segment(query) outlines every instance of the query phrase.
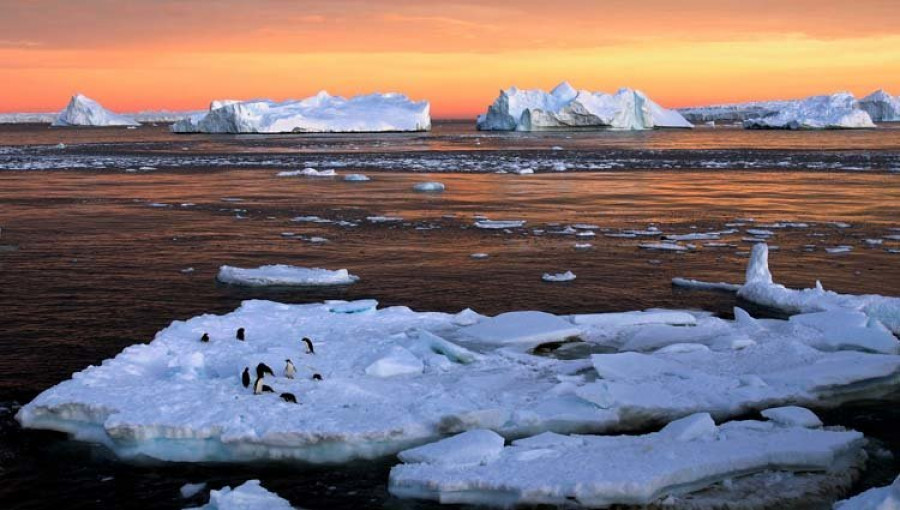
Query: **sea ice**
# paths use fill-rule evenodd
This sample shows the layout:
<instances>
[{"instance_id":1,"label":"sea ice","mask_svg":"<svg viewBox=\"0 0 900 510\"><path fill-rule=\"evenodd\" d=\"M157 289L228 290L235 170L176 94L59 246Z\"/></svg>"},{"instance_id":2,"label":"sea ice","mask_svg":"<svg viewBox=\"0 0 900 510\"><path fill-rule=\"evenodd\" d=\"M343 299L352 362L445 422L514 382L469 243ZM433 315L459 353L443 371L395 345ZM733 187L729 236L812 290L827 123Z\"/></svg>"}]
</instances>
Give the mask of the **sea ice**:
<instances>
[{"instance_id":1,"label":"sea ice","mask_svg":"<svg viewBox=\"0 0 900 510\"><path fill-rule=\"evenodd\" d=\"M268 265L255 268L242 268L224 265L220 268L217 278L220 282L230 284L256 287L273 286L320 286L343 285L351 284L359 280L357 276L349 274L348 269L333 270L314 268L308 268L286 265Z\"/></svg>"},{"instance_id":2,"label":"sea ice","mask_svg":"<svg viewBox=\"0 0 900 510\"><path fill-rule=\"evenodd\" d=\"M460 333L484 343L502 345L516 344L532 347L545 343L565 340L572 337L576 337L583 331L574 324L554 315L543 312L533 311L506 312L492 318L486 319L474 325L463 328Z\"/></svg>"},{"instance_id":3,"label":"sea ice","mask_svg":"<svg viewBox=\"0 0 900 510\"><path fill-rule=\"evenodd\" d=\"M132 118L110 112L104 108L97 102L81 94L76 94L71 99L67 106L51 124L57 127L97 127L120 126L139 126L138 122Z\"/></svg>"},{"instance_id":4,"label":"sea ice","mask_svg":"<svg viewBox=\"0 0 900 510\"><path fill-rule=\"evenodd\" d=\"M403 95L394 93L357 96L349 99L330 95L324 91L306 99L277 102L266 100L245 101L213 101L208 112L187 118L173 124L172 131L178 133L284 133L426 131L431 128L430 107L427 101L415 102Z\"/></svg>"},{"instance_id":5,"label":"sea ice","mask_svg":"<svg viewBox=\"0 0 900 510\"><path fill-rule=\"evenodd\" d=\"M333 169L319 170L312 168L305 168L300 170L282 171L275 174L279 177L293 177L297 176L310 177L320 177L327 178L336 177L337 173Z\"/></svg>"},{"instance_id":6,"label":"sea ice","mask_svg":"<svg viewBox=\"0 0 900 510\"><path fill-rule=\"evenodd\" d=\"M367 175L354 173L355 174L348 174L344 176L343 180L350 182L363 182L372 180Z\"/></svg>"},{"instance_id":7,"label":"sea ice","mask_svg":"<svg viewBox=\"0 0 900 510\"><path fill-rule=\"evenodd\" d=\"M205 489L207 485L206 483L202 483L190 484L191 483L181 486L180 491L181 497L186 499L190 498L199 493Z\"/></svg>"},{"instance_id":8,"label":"sea ice","mask_svg":"<svg viewBox=\"0 0 900 510\"><path fill-rule=\"evenodd\" d=\"M523 227L527 221L521 220L511 220L507 221L495 220L479 220L475 222L475 227L482 229L506 229Z\"/></svg>"},{"instance_id":9,"label":"sea ice","mask_svg":"<svg viewBox=\"0 0 900 510\"><path fill-rule=\"evenodd\" d=\"M860 107L852 94L845 92L835 94L810 97L804 100L788 103L775 114L745 120L743 124L744 128L753 129L832 129L875 128L874 124L868 113Z\"/></svg>"},{"instance_id":10,"label":"sea ice","mask_svg":"<svg viewBox=\"0 0 900 510\"><path fill-rule=\"evenodd\" d=\"M678 277L674 277L672 280L672 284L677 287L700 290L718 290L730 292L736 292L741 288L741 284L734 284L723 282L706 282L697 280Z\"/></svg>"},{"instance_id":11,"label":"sea ice","mask_svg":"<svg viewBox=\"0 0 900 510\"><path fill-rule=\"evenodd\" d=\"M590 128L599 129L640 130L658 128L693 128L678 112L660 107L640 91L623 88L615 94L596 93L584 90L577 91L564 81L549 93L542 90L521 90L515 87L502 91L486 113L477 118L478 130L525 131L580 129Z\"/></svg>"},{"instance_id":12,"label":"sea ice","mask_svg":"<svg viewBox=\"0 0 900 510\"><path fill-rule=\"evenodd\" d=\"M219 490L210 490L210 501L205 505L194 510L292 510L293 508L288 501L262 487L259 480L251 480L233 489L227 486Z\"/></svg>"},{"instance_id":13,"label":"sea ice","mask_svg":"<svg viewBox=\"0 0 900 510\"><path fill-rule=\"evenodd\" d=\"M900 476L898 476L890 486L871 489L851 498L835 503L833 510L900 510Z\"/></svg>"},{"instance_id":14,"label":"sea ice","mask_svg":"<svg viewBox=\"0 0 900 510\"><path fill-rule=\"evenodd\" d=\"M438 182L421 182L423 183L418 183L413 186L414 191L423 192L443 192L445 189L445 184Z\"/></svg>"},{"instance_id":15,"label":"sea ice","mask_svg":"<svg viewBox=\"0 0 900 510\"><path fill-rule=\"evenodd\" d=\"M741 478L774 470L792 477L791 472L838 472L851 479L850 471L862 462L861 446L865 443L862 434L854 431L813 429L770 421L735 421L716 426L709 414L701 413L671 423L659 432L637 436L564 436L548 433L515 441L498 452L485 446L485 458L474 464L475 455L464 456L459 463L452 457L457 452L448 445L429 458L400 458L404 463L392 468L389 480L389 491L397 497L434 500L446 504L489 505L507 507L519 505L577 505L593 508L626 505L664 504L663 499L700 491L720 482L740 483Z\"/></svg>"},{"instance_id":16,"label":"sea ice","mask_svg":"<svg viewBox=\"0 0 900 510\"><path fill-rule=\"evenodd\" d=\"M571 271L567 271L564 273L543 273L542 280L546 282L567 282L572 281L576 279L576 275Z\"/></svg>"}]
</instances>

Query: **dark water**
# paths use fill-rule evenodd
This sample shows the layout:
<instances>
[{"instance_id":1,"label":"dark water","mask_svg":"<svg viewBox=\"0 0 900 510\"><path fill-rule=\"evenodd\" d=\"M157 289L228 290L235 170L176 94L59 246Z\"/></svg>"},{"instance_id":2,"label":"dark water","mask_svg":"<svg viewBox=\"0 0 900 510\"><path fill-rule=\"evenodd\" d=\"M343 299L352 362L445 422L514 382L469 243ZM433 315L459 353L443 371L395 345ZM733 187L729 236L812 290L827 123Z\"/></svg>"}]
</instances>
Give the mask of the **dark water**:
<instances>
[{"instance_id":1,"label":"dark water","mask_svg":"<svg viewBox=\"0 0 900 510\"><path fill-rule=\"evenodd\" d=\"M575 251L573 236L534 235L533 228L555 230L555 224L590 223L611 231L656 225L668 234L721 229L738 218L752 217L758 223L801 220L811 227L776 229L771 264L777 280L790 286L809 287L819 278L827 288L850 293L900 294L900 253L900 241L867 248L862 240L900 233L900 192L900 176L890 170L900 158L899 130L810 133L747 132L736 130L597 134L485 135L458 124L440 124L428 135L273 137L177 137L158 127L133 130L52 130L38 126L0 127L0 168L14 168L14 160L54 170L0 172L0 403L20 402L135 343L148 341L171 321L209 312L226 313L248 298L265 298L297 303L333 299L377 298L382 304L452 312L468 307L489 314L524 308L563 313L634 310L652 307L701 308L727 316L736 302L730 294L678 291L669 284L674 275L740 283L749 247L742 232L723 238L736 248L702 248L685 255L638 250L641 239L594 238L591 251ZM21 431L8 411L0 411L0 508L179 507L203 500L181 501L177 489L186 482L209 481L212 488L256 478L297 505L311 508L432 507L390 499L385 489L390 460L342 467L121 465L98 448L72 443L52 434ZM363 280L347 289L263 291L217 285L213 279L219 264L252 266L273 263L350 269ZM856 427L899 455L896 402L871 402L828 412L826 422ZM340 173L363 171L374 179L370 182L275 177L278 170L334 161ZM630 159L656 170L636 168L542 174L543 166L561 163L580 170L606 158ZM508 233L471 228L474 216L528 220L527 228ZM886 483L898 470L894 460L879 458L860 487ZM869 161L870 170L812 171L809 164L830 161ZM488 170L491 165L532 165L538 175L446 172ZM547 285L540 274L567 270L579 275L572 284ZM441 180L448 188L443 194L414 193L410 188L423 180ZM356 222L356 227L290 221L304 215ZM416 169L417 161L438 161L435 176L398 171ZM323 245L281 236L283 232L328 238ZM126 172L133 162L164 162L151 171ZM401 215L401 223L369 223L366 216ZM853 253L829 256L824 247L851 244ZM723 160L726 168L712 169L696 163ZM475 251L492 254L486 261L469 258ZM678 163L669 169L652 165L662 160ZM748 154L761 166L748 170Z\"/></svg>"}]
</instances>

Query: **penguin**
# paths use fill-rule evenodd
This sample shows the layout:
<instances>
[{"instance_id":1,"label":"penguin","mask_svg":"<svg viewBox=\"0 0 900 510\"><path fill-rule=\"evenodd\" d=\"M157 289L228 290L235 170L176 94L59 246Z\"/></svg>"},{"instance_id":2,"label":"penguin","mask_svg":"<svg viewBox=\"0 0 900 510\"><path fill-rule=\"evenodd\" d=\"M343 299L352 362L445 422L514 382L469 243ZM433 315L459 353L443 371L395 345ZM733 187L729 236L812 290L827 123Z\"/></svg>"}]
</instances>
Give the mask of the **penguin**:
<instances>
[{"instance_id":1,"label":"penguin","mask_svg":"<svg viewBox=\"0 0 900 510\"><path fill-rule=\"evenodd\" d=\"M257 395L267 392L274 393L274 390L269 386L264 384L264 378L257 378L254 384L254 394Z\"/></svg>"},{"instance_id":2,"label":"penguin","mask_svg":"<svg viewBox=\"0 0 900 510\"><path fill-rule=\"evenodd\" d=\"M256 368L256 372L257 378L263 378L267 373L274 377L274 373L270 367L264 363L259 363Z\"/></svg>"},{"instance_id":3,"label":"penguin","mask_svg":"<svg viewBox=\"0 0 900 510\"><path fill-rule=\"evenodd\" d=\"M200 340L205 343L209 342L210 338L208 333L204 333L201 338Z\"/></svg>"},{"instance_id":4,"label":"penguin","mask_svg":"<svg viewBox=\"0 0 900 510\"><path fill-rule=\"evenodd\" d=\"M323 379L323 377L318 373L314 373L312 376L312 380L318 381L322 381Z\"/></svg>"},{"instance_id":5,"label":"penguin","mask_svg":"<svg viewBox=\"0 0 900 510\"><path fill-rule=\"evenodd\" d=\"M295 373L296 373L296 369L294 365L290 359L285 360L286 364L284 370L284 374L286 378L290 379L294 379Z\"/></svg>"},{"instance_id":6,"label":"penguin","mask_svg":"<svg viewBox=\"0 0 900 510\"><path fill-rule=\"evenodd\" d=\"M242 373L242 384L245 388L249 387L250 383L250 379L249 368L245 367Z\"/></svg>"},{"instance_id":7,"label":"penguin","mask_svg":"<svg viewBox=\"0 0 900 510\"><path fill-rule=\"evenodd\" d=\"M242 327L237 329L236 336L237 340L244 341L245 339L245 329Z\"/></svg>"},{"instance_id":8,"label":"penguin","mask_svg":"<svg viewBox=\"0 0 900 510\"><path fill-rule=\"evenodd\" d=\"M315 354L315 352L314 347L312 342L309 338L305 337L301 340L305 343L307 347L307 354Z\"/></svg>"},{"instance_id":9,"label":"penguin","mask_svg":"<svg viewBox=\"0 0 900 510\"><path fill-rule=\"evenodd\" d=\"M280 398L286 402L291 403L297 403L296 397L293 394L289 393L281 393Z\"/></svg>"}]
</instances>

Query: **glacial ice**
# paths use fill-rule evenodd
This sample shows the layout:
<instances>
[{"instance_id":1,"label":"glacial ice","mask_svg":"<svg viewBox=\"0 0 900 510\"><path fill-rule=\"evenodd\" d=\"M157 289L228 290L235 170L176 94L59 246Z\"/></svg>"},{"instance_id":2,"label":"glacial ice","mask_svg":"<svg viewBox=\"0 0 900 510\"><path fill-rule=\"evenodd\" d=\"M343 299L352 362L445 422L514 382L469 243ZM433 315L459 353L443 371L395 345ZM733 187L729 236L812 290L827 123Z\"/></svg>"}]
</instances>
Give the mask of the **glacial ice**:
<instances>
[{"instance_id":1,"label":"glacial ice","mask_svg":"<svg viewBox=\"0 0 900 510\"><path fill-rule=\"evenodd\" d=\"M873 319L877 320L895 334L900 335L900 297L893 297L877 295L859 295L841 294L831 291L826 291L818 282L815 288L798 290L790 289L774 283L768 267L768 246L764 243L754 245L748 266L745 283L738 292L738 296L750 302L791 313L804 313L840 310L858 311Z\"/></svg>"},{"instance_id":2,"label":"glacial ice","mask_svg":"<svg viewBox=\"0 0 900 510\"><path fill-rule=\"evenodd\" d=\"M356 96L349 99L331 95L323 91L306 99L275 102L267 100L241 101L213 101L208 112L181 120L173 124L172 131L178 133L289 133L388 132L427 131L431 128L430 106L427 101L415 102L403 95L395 93Z\"/></svg>"},{"instance_id":3,"label":"glacial ice","mask_svg":"<svg viewBox=\"0 0 900 510\"><path fill-rule=\"evenodd\" d=\"M348 269L332 270L317 268L308 268L280 264L261 266L257 268L241 268L227 265L221 266L216 279L223 283L256 287L275 286L320 286L347 285L358 281L359 277L349 274Z\"/></svg>"},{"instance_id":4,"label":"glacial ice","mask_svg":"<svg viewBox=\"0 0 900 510\"><path fill-rule=\"evenodd\" d=\"M259 480L251 480L233 489L227 486L219 490L211 490L209 503L194 510L292 510L293 508L288 501L262 487Z\"/></svg>"},{"instance_id":5,"label":"glacial ice","mask_svg":"<svg viewBox=\"0 0 900 510\"><path fill-rule=\"evenodd\" d=\"M833 510L900 510L900 476L898 476L890 486L875 488L871 489L851 498L835 503Z\"/></svg>"},{"instance_id":6,"label":"glacial ice","mask_svg":"<svg viewBox=\"0 0 900 510\"><path fill-rule=\"evenodd\" d=\"M483 115L478 116L477 124L478 130L517 131L530 131L580 129L600 129L641 130L657 128L693 128L692 124L686 121L678 112L660 107L640 91L623 88L615 94L596 93L584 90L577 91L565 81L548 93L539 89L523 90L513 87L501 91L499 96Z\"/></svg>"},{"instance_id":7,"label":"glacial ice","mask_svg":"<svg viewBox=\"0 0 900 510\"><path fill-rule=\"evenodd\" d=\"M59 127L99 127L122 126L140 126L138 122L130 117L113 113L103 107L97 102L81 94L76 94L71 99L66 108L53 121L52 126Z\"/></svg>"},{"instance_id":8,"label":"glacial ice","mask_svg":"<svg viewBox=\"0 0 900 510\"><path fill-rule=\"evenodd\" d=\"M789 103L774 114L745 120L743 124L744 128L753 129L834 129L875 128L872 119L866 111L860 108L856 100L852 94L845 92L829 95L815 96L799 101Z\"/></svg>"},{"instance_id":9,"label":"glacial ice","mask_svg":"<svg viewBox=\"0 0 900 510\"><path fill-rule=\"evenodd\" d=\"M388 490L397 497L427 499L447 504L485 504L504 507L519 505L579 505L592 508L626 505L666 504L661 500L701 491L721 482L740 484L742 477L757 475L772 470L784 472L791 478L791 472L845 473L861 463L863 435L856 431L812 429L769 421L737 421L716 425L708 413L700 413L672 422L659 432L637 436L566 436L548 433L515 441L497 453L486 450L487 458L476 464L455 462L453 449L448 446L432 458L400 458L405 462L391 469Z\"/></svg>"},{"instance_id":10,"label":"glacial ice","mask_svg":"<svg viewBox=\"0 0 900 510\"><path fill-rule=\"evenodd\" d=\"M850 350L818 350L824 334L817 328L782 320L758 320L738 312L734 322L699 313L659 310L629 314L562 316L532 311L485 317L469 310L456 314L416 312L404 307L378 308L375 300L295 305L246 300L238 310L222 316L204 315L170 324L148 344L135 345L49 389L20 409L16 417L24 427L62 431L79 440L103 444L122 458L193 462L238 462L272 460L330 463L385 456L467 430L489 429L507 438L543 433L593 433L639 429L704 411L719 419L780 405L830 405L857 398L873 398L895 387L900 376L900 356ZM531 354L529 350L542 344L580 341L607 346L617 352L572 361ZM241 371L263 361L279 373L265 381L277 391L296 394L299 404L284 403L275 394L254 395L240 383ZM285 359L292 359L299 372L293 380L279 376ZM307 354L301 337L311 338L316 354ZM246 328L246 342L234 338L239 327ZM206 332L211 341L199 341Z\"/></svg>"},{"instance_id":11,"label":"glacial ice","mask_svg":"<svg viewBox=\"0 0 900 510\"><path fill-rule=\"evenodd\" d=\"M892 96L883 90L879 90L859 100L859 106L869 114L873 121L878 122L896 122L900 121L900 97Z\"/></svg>"}]
</instances>

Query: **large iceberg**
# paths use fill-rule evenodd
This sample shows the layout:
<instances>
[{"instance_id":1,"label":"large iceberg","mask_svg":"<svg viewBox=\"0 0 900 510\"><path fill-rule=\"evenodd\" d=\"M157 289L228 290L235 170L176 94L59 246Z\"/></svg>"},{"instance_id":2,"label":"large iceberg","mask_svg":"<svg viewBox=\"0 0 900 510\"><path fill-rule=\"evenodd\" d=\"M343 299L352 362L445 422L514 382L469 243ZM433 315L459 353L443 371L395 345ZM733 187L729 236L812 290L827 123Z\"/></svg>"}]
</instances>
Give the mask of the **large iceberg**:
<instances>
[{"instance_id":1,"label":"large iceberg","mask_svg":"<svg viewBox=\"0 0 900 510\"><path fill-rule=\"evenodd\" d=\"M693 323L682 313L655 311L644 314L557 316L536 312L508 313L490 319L469 310L456 314L416 312L404 307L377 308L377 302L370 300L297 305L249 300L229 315L204 315L171 324L147 344L134 345L99 366L90 367L37 396L16 415L23 427L66 432L78 440L103 444L122 458L194 462L233 462L275 460L329 463L383 456L472 429L489 429L509 439L541 433L600 433L615 430L638 430L700 412L709 412L719 420L778 405L828 405L861 398L875 398L895 388L900 374L900 356L860 351L849 345L828 343L815 317L805 321L757 320L737 309L734 322L698 313ZM588 359L556 359L528 350L549 343L551 349L596 344L611 354L594 354ZM253 371L259 362L267 364L276 374L264 379L276 392L257 395L240 380L245 367ZM283 375L287 358L297 367L293 379ZM299 403L282 401L280 393L291 393ZM243 341L236 339L237 329L244 328ZM310 338L315 350L300 340Z\"/></svg>"},{"instance_id":2,"label":"large iceberg","mask_svg":"<svg viewBox=\"0 0 900 510\"><path fill-rule=\"evenodd\" d=\"M565 81L548 93L539 89L523 90L513 87L501 91L499 96L483 115L477 117L478 130L517 131L532 131L578 129L600 129L641 130L657 128L692 128L693 126L676 111L663 108L651 100L640 91L624 88L613 94L577 90Z\"/></svg>"},{"instance_id":3,"label":"large iceberg","mask_svg":"<svg viewBox=\"0 0 900 510\"><path fill-rule=\"evenodd\" d=\"M103 107L97 102L81 94L76 94L71 99L67 106L51 124L57 127L98 127L121 126L140 126L136 120L130 117L113 113Z\"/></svg>"},{"instance_id":4,"label":"large iceberg","mask_svg":"<svg viewBox=\"0 0 900 510\"><path fill-rule=\"evenodd\" d=\"M803 100L789 103L774 114L752 119L745 120L742 125L748 129L838 129L871 128L875 127L869 114L861 108L852 94L845 92L828 95L814 96Z\"/></svg>"},{"instance_id":5,"label":"large iceberg","mask_svg":"<svg viewBox=\"0 0 900 510\"><path fill-rule=\"evenodd\" d=\"M268 100L236 101L213 101L208 112L187 118L173 124L172 131L178 133L330 133L353 132L394 132L427 131L431 128L430 106L427 101L416 102L403 95L395 93L363 95L349 98L333 96L324 91L305 99L276 102Z\"/></svg>"},{"instance_id":6,"label":"large iceberg","mask_svg":"<svg viewBox=\"0 0 900 510\"><path fill-rule=\"evenodd\" d=\"M869 114L872 119L877 122L896 122L900 121L900 97L893 96L882 90L878 90L860 100L858 105Z\"/></svg>"},{"instance_id":7,"label":"large iceberg","mask_svg":"<svg viewBox=\"0 0 900 510\"><path fill-rule=\"evenodd\" d=\"M430 499L449 504L486 504L503 507L540 504L597 508L619 505L646 505L655 503L672 508L731 508L731 504L704 504L701 498L679 504L678 498L724 482L739 493L744 482L755 477L765 478L766 484L756 480L757 488L745 496L770 502L757 506L775 508L778 497L770 494L780 479L796 476L771 472L817 472L822 486L846 488L852 483L854 470L866 457L860 450L865 441L859 431L827 430L767 421L734 421L717 426L709 414L700 413L672 422L657 433L635 436L570 436L548 433L515 441L504 448L502 438L489 431L479 431L482 435L466 437L462 435L400 454L401 463L391 470L389 488L391 493L400 497ZM744 499L742 508L753 508L752 503ZM429 447L428 456L416 453ZM489 441L483 435L496 436L496 441ZM815 493L824 487L817 487L809 492Z\"/></svg>"}]
</instances>

